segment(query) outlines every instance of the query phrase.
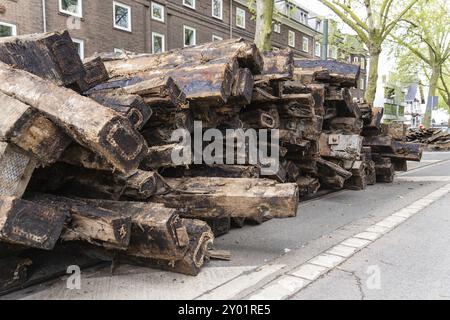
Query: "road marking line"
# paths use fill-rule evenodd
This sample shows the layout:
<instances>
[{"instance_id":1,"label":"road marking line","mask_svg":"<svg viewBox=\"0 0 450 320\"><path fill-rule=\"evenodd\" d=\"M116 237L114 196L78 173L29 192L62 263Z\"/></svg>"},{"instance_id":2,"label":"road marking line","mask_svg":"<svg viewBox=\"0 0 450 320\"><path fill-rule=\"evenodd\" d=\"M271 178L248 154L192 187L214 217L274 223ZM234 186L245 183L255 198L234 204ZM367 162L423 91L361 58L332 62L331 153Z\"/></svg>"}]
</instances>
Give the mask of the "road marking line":
<instances>
[{"instance_id":1,"label":"road marking line","mask_svg":"<svg viewBox=\"0 0 450 320\"><path fill-rule=\"evenodd\" d=\"M378 233L366 231L361 233L360 233L354 236L356 238L373 241L380 237L381 235L381 233Z\"/></svg>"},{"instance_id":2,"label":"road marking line","mask_svg":"<svg viewBox=\"0 0 450 320\"><path fill-rule=\"evenodd\" d=\"M393 216L390 216L377 223L374 225L385 227L391 229L395 228L397 226L401 223L406 220L405 218Z\"/></svg>"},{"instance_id":3,"label":"road marking line","mask_svg":"<svg viewBox=\"0 0 450 320\"><path fill-rule=\"evenodd\" d=\"M245 272L239 276L220 286L203 294L196 298L196 300L227 300L231 299L240 293L250 288L267 277L277 272L287 265L276 265L265 265L259 268L255 271Z\"/></svg>"},{"instance_id":4,"label":"road marking line","mask_svg":"<svg viewBox=\"0 0 450 320\"><path fill-rule=\"evenodd\" d=\"M322 254L310 260L309 263L312 264L328 268L331 268L336 266L343 262L345 259L344 257L330 254Z\"/></svg>"},{"instance_id":5,"label":"road marking line","mask_svg":"<svg viewBox=\"0 0 450 320\"><path fill-rule=\"evenodd\" d=\"M360 249L364 248L366 246L371 243L371 240L357 239L359 238L352 237L340 243L343 245Z\"/></svg>"},{"instance_id":6,"label":"road marking line","mask_svg":"<svg viewBox=\"0 0 450 320\"><path fill-rule=\"evenodd\" d=\"M422 166L416 167L411 169L406 172L400 173L396 175L396 179L400 178L399 177L407 175L411 173L412 172L420 171L424 169L428 169L434 167L439 166L450 161L450 159L445 159L434 163L426 164Z\"/></svg>"},{"instance_id":7,"label":"road marking line","mask_svg":"<svg viewBox=\"0 0 450 320\"><path fill-rule=\"evenodd\" d=\"M291 271L285 276L271 282L255 293L247 297L252 300L255 299L267 300L283 299L287 298L299 292L318 279L346 261L358 251L380 238L381 236L390 231L436 201L443 196L450 192L450 184L446 185L416 201L407 207L399 210L377 223L367 228L365 232L358 233L354 236L347 239L315 257ZM296 277L308 280L308 282L299 282ZM293 291L295 288L300 288L296 291Z\"/></svg>"},{"instance_id":8,"label":"road marking line","mask_svg":"<svg viewBox=\"0 0 450 320\"><path fill-rule=\"evenodd\" d=\"M280 300L288 298L291 295L300 290L311 282L308 280L302 279L294 276L286 275L277 280L265 287L257 294L251 296L249 300Z\"/></svg>"},{"instance_id":9,"label":"road marking line","mask_svg":"<svg viewBox=\"0 0 450 320\"><path fill-rule=\"evenodd\" d=\"M302 265L297 269L289 273L291 274L291 275L312 281L316 279L321 275L328 270L330 269L328 268L308 263Z\"/></svg>"},{"instance_id":10,"label":"road marking line","mask_svg":"<svg viewBox=\"0 0 450 320\"><path fill-rule=\"evenodd\" d=\"M396 180L402 181L419 182L446 182L450 181L450 176L400 176L396 177Z\"/></svg>"},{"instance_id":11,"label":"road marking line","mask_svg":"<svg viewBox=\"0 0 450 320\"><path fill-rule=\"evenodd\" d=\"M390 228L388 228L381 226L374 225L364 230L367 232L369 232L383 234L390 230Z\"/></svg>"},{"instance_id":12,"label":"road marking line","mask_svg":"<svg viewBox=\"0 0 450 320\"><path fill-rule=\"evenodd\" d=\"M341 244L339 244L333 247L328 251L326 253L342 256L342 257L347 258L354 254L357 250L357 249L353 247L349 247Z\"/></svg>"}]
</instances>

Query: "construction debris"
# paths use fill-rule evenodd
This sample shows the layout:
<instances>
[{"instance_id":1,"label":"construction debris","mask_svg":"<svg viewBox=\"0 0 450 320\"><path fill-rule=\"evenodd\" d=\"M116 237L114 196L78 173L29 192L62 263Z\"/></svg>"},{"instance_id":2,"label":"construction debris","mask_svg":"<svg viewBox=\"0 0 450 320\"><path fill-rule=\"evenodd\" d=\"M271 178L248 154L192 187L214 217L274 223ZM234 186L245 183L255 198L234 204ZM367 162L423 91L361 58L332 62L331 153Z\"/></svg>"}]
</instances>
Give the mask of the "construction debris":
<instances>
[{"instance_id":1,"label":"construction debris","mask_svg":"<svg viewBox=\"0 0 450 320\"><path fill-rule=\"evenodd\" d=\"M299 198L313 194L321 188L362 190L376 181L392 181L395 170L403 170L406 160L420 161L421 145L406 142L381 127L380 110L355 103L349 91L359 80L359 67L333 61L294 60L290 49L261 53L253 44L238 38L156 54L100 54L81 62L68 33L54 33L8 38L0 40L0 102L3 106L0 122L0 163L4 169L0 175L0 245L14 246L14 250L0 249L0 264L8 266L0 281L0 292L29 284L42 256L29 248L52 250L56 255L64 251L89 257L88 261L109 261L147 266L192 275L198 274L207 259L231 259L230 252L210 248L214 237L227 233L232 226L242 227L246 223L259 224L273 218L287 218L297 216Z\"/></svg>"}]
</instances>

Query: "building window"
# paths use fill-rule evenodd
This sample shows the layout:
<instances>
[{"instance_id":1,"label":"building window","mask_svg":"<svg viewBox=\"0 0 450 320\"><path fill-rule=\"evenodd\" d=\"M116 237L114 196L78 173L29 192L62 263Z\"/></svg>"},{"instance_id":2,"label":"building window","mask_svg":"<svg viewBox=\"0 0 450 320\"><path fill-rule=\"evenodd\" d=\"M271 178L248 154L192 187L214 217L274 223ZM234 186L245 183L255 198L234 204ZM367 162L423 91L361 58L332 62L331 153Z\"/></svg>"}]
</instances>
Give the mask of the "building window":
<instances>
[{"instance_id":1,"label":"building window","mask_svg":"<svg viewBox=\"0 0 450 320\"><path fill-rule=\"evenodd\" d=\"M81 59L83 60L85 55L84 54L84 41L82 40L72 38L72 40L77 51Z\"/></svg>"},{"instance_id":2,"label":"building window","mask_svg":"<svg viewBox=\"0 0 450 320\"><path fill-rule=\"evenodd\" d=\"M218 41L222 41L224 39L221 37L216 35L212 35L212 41L214 42Z\"/></svg>"},{"instance_id":3,"label":"building window","mask_svg":"<svg viewBox=\"0 0 450 320\"><path fill-rule=\"evenodd\" d=\"M194 0L183 0L183 5L193 9L195 9L196 3L196 1Z\"/></svg>"},{"instance_id":4,"label":"building window","mask_svg":"<svg viewBox=\"0 0 450 320\"><path fill-rule=\"evenodd\" d=\"M365 69L365 58L361 58L361 69Z\"/></svg>"},{"instance_id":5,"label":"building window","mask_svg":"<svg viewBox=\"0 0 450 320\"><path fill-rule=\"evenodd\" d=\"M196 29L187 26L183 26L183 31L184 37L183 42L185 47L188 46L196 45Z\"/></svg>"},{"instance_id":6,"label":"building window","mask_svg":"<svg viewBox=\"0 0 450 320\"><path fill-rule=\"evenodd\" d=\"M246 23L246 14L245 10L237 7L236 10L236 26L240 27L241 28L245 29Z\"/></svg>"},{"instance_id":7,"label":"building window","mask_svg":"<svg viewBox=\"0 0 450 320\"><path fill-rule=\"evenodd\" d=\"M322 31L322 21L318 20L316 22L316 30L318 31Z\"/></svg>"},{"instance_id":8,"label":"building window","mask_svg":"<svg viewBox=\"0 0 450 320\"><path fill-rule=\"evenodd\" d=\"M152 53L161 53L165 51L165 36L162 34L157 33L153 32L152 35Z\"/></svg>"},{"instance_id":9,"label":"building window","mask_svg":"<svg viewBox=\"0 0 450 320\"><path fill-rule=\"evenodd\" d=\"M365 89L365 80L366 79L362 78L360 80L360 89L363 90Z\"/></svg>"},{"instance_id":10,"label":"building window","mask_svg":"<svg viewBox=\"0 0 450 320\"><path fill-rule=\"evenodd\" d=\"M309 39L305 37L303 37L302 42L302 50L306 52L309 52Z\"/></svg>"},{"instance_id":11,"label":"building window","mask_svg":"<svg viewBox=\"0 0 450 320\"><path fill-rule=\"evenodd\" d=\"M127 5L118 2L114 2L113 5L114 10L113 8L114 27L118 29L131 32L132 28L131 27L131 7Z\"/></svg>"},{"instance_id":12,"label":"building window","mask_svg":"<svg viewBox=\"0 0 450 320\"><path fill-rule=\"evenodd\" d=\"M151 15L152 19L157 21L164 22L165 15L164 10L164 6L158 3L152 2L151 5Z\"/></svg>"},{"instance_id":13,"label":"building window","mask_svg":"<svg viewBox=\"0 0 450 320\"><path fill-rule=\"evenodd\" d=\"M123 49L115 48L113 49L114 53L124 53L124 50Z\"/></svg>"},{"instance_id":14,"label":"building window","mask_svg":"<svg viewBox=\"0 0 450 320\"><path fill-rule=\"evenodd\" d=\"M17 34L17 30L16 25L11 24L7 23L0 22L0 37L16 36Z\"/></svg>"},{"instance_id":15,"label":"building window","mask_svg":"<svg viewBox=\"0 0 450 320\"><path fill-rule=\"evenodd\" d=\"M315 43L315 54L317 57L321 57L321 43L317 41Z\"/></svg>"},{"instance_id":16,"label":"building window","mask_svg":"<svg viewBox=\"0 0 450 320\"><path fill-rule=\"evenodd\" d=\"M275 23L273 29L273 31L277 33L281 33L281 24Z\"/></svg>"},{"instance_id":17,"label":"building window","mask_svg":"<svg viewBox=\"0 0 450 320\"><path fill-rule=\"evenodd\" d=\"M353 62L354 64L358 64L359 62L359 61L358 57L354 56L356 57L353 57Z\"/></svg>"},{"instance_id":18,"label":"building window","mask_svg":"<svg viewBox=\"0 0 450 320\"><path fill-rule=\"evenodd\" d=\"M222 20L223 16L223 0L212 0L212 16L215 18Z\"/></svg>"},{"instance_id":19,"label":"building window","mask_svg":"<svg viewBox=\"0 0 450 320\"><path fill-rule=\"evenodd\" d=\"M328 51L329 51L328 53L329 57L333 59L337 59L337 47L335 46L330 46Z\"/></svg>"},{"instance_id":20,"label":"building window","mask_svg":"<svg viewBox=\"0 0 450 320\"><path fill-rule=\"evenodd\" d=\"M63 13L78 17L82 17L82 0L59 0L59 11Z\"/></svg>"},{"instance_id":21,"label":"building window","mask_svg":"<svg viewBox=\"0 0 450 320\"><path fill-rule=\"evenodd\" d=\"M290 30L288 32L288 45L292 47L295 47L295 32Z\"/></svg>"}]
</instances>

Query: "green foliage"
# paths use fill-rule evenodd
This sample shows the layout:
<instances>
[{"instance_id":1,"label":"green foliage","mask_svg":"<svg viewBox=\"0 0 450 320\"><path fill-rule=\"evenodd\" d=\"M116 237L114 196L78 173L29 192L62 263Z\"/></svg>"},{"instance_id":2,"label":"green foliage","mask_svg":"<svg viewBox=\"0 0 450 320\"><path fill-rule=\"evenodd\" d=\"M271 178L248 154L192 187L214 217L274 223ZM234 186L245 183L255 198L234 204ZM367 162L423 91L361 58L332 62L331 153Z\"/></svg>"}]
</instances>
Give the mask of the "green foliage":
<instances>
[{"instance_id":1,"label":"green foliage","mask_svg":"<svg viewBox=\"0 0 450 320\"><path fill-rule=\"evenodd\" d=\"M450 56L450 4L445 0L421 0L414 9L407 13L392 35L392 37L397 45L392 49L396 54L398 64L396 72L398 77L401 81L406 81L412 73L422 74L422 78L426 78L429 89L429 95L440 95L439 108L450 109L450 84L448 71Z\"/></svg>"}]
</instances>

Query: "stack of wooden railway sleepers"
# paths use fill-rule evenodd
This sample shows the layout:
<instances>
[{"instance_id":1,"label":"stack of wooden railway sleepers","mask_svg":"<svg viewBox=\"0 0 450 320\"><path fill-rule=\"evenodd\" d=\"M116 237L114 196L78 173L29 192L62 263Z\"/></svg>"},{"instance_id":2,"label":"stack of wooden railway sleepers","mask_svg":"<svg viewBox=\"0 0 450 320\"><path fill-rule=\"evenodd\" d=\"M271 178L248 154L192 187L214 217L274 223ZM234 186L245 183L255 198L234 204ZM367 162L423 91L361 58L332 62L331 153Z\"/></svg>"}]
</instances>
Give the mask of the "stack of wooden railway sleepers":
<instances>
[{"instance_id":1,"label":"stack of wooden railway sleepers","mask_svg":"<svg viewBox=\"0 0 450 320\"><path fill-rule=\"evenodd\" d=\"M99 261L115 261L154 267L196 276L207 258L224 258L210 247L214 237L212 229L218 234L233 220L240 222L245 219L261 222L271 218L294 217L299 199L297 185L261 177L240 166L213 166L197 165L185 159L182 163L173 164L171 152L178 147L170 137L177 128L192 132L195 122L202 121L204 128L232 129L239 120L239 111L250 102L253 94L254 76L262 74L264 61L255 45L236 39L152 55L146 54L122 57L112 54L99 55L82 62L67 31L0 38L0 164L0 262L0 293L66 272L67 265L90 265ZM161 173L169 169L187 172L180 176Z\"/></svg>"},{"instance_id":2,"label":"stack of wooden railway sleepers","mask_svg":"<svg viewBox=\"0 0 450 320\"><path fill-rule=\"evenodd\" d=\"M364 138L364 146L371 148L371 156L375 164L376 178L378 182L393 182L395 171L407 171L407 161L421 161L423 150L423 145L419 143L409 142L406 141L407 126L402 123L381 123L382 110L374 108L374 112L373 120L370 126L365 127L363 132Z\"/></svg>"},{"instance_id":3,"label":"stack of wooden railway sleepers","mask_svg":"<svg viewBox=\"0 0 450 320\"><path fill-rule=\"evenodd\" d=\"M320 187L332 189L364 189L367 184L389 180L383 166L386 159L412 159L415 145L392 139L392 148L380 149L375 140L387 135L380 125L382 113L367 105L359 105L353 101L349 89L356 86L360 67L334 61L306 60L295 61L289 49L262 53L252 44L239 39L232 39L156 54L102 53L81 61L67 31L0 39L0 165L0 269L4 271L0 279L0 293L66 272L67 265L87 266L103 261L142 265L196 276L209 258L230 258L212 247L213 238L228 232L233 225L240 227L246 222L260 224L272 218L296 217L299 198L315 193Z\"/></svg>"},{"instance_id":4,"label":"stack of wooden railway sleepers","mask_svg":"<svg viewBox=\"0 0 450 320\"><path fill-rule=\"evenodd\" d=\"M423 144L425 149L432 151L446 151L450 150L450 134L447 130L439 128L426 128L420 129L417 128L413 129L408 129L406 136L406 141L411 142L419 143Z\"/></svg>"},{"instance_id":5,"label":"stack of wooden railway sleepers","mask_svg":"<svg viewBox=\"0 0 450 320\"><path fill-rule=\"evenodd\" d=\"M360 135L363 124L363 116L359 105L354 102L349 89L356 86L360 76L360 66L333 61L311 60L296 60L295 65L295 76L294 81L288 83L286 90L301 92L311 92L315 97L315 107L316 115L322 119L317 141L316 162L316 170L312 175L319 180L322 187L338 190L344 188L355 189L359 190L364 189L371 180L368 176L371 174L370 170L371 166L370 159L366 159L362 151L362 139Z\"/></svg>"}]
</instances>

